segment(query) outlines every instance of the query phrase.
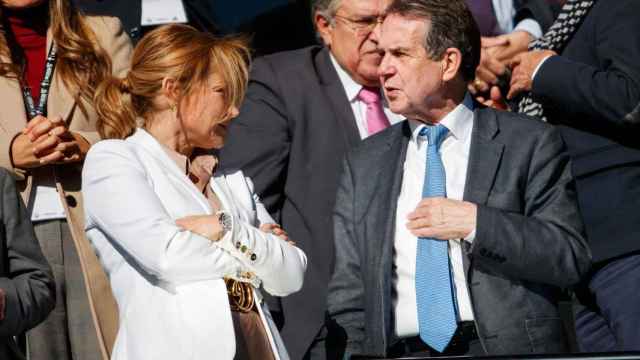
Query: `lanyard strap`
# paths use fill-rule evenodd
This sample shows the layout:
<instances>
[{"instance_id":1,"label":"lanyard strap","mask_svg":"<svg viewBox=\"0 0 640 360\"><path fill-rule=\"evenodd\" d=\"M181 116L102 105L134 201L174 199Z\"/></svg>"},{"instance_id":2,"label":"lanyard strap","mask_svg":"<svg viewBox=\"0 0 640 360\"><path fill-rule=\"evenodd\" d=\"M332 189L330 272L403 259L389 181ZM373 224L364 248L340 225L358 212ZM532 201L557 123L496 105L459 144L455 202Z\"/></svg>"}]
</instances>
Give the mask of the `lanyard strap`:
<instances>
[{"instance_id":1,"label":"lanyard strap","mask_svg":"<svg viewBox=\"0 0 640 360\"><path fill-rule=\"evenodd\" d=\"M56 49L53 43L50 47L45 65L45 72L40 88L40 95L37 108L36 106L29 87L25 85L22 86L23 97L29 119L32 119L39 115L45 115L47 102L51 81L57 58Z\"/></svg>"}]
</instances>

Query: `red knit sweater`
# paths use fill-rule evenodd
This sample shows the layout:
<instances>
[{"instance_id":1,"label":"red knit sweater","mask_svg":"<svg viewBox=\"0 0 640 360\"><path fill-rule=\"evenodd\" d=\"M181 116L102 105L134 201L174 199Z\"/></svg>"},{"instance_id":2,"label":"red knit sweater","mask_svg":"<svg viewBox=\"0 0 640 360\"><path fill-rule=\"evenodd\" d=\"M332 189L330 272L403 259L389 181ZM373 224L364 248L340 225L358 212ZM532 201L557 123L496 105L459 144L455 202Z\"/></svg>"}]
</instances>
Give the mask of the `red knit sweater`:
<instances>
[{"instance_id":1,"label":"red knit sweater","mask_svg":"<svg viewBox=\"0 0 640 360\"><path fill-rule=\"evenodd\" d=\"M11 31L19 47L23 50L26 60L25 79L30 88L35 103L37 104L40 93L40 84L44 76L45 65L47 53L46 42L48 11L48 3L47 2L34 8L16 11L5 10Z\"/></svg>"}]
</instances>

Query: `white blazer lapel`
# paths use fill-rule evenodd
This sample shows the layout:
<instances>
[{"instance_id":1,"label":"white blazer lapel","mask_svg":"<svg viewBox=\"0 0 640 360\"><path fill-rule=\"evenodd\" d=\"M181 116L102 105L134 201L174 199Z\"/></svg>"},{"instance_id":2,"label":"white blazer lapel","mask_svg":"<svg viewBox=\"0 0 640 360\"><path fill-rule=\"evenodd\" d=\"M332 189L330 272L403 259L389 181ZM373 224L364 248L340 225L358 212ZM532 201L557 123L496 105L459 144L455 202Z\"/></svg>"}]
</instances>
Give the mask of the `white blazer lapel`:
<instances>
[{"instance_id":1,"label":"white blazer lapel","mask_svg":"<svg viewBox=\"0 0 640 360\"><path fill-rule=\"evenodd\" d=\"M183 172L179 167L169 156L155 138L143 129L138 129L128 140L147 148L156 160L161 163L166 170L167 175L175 179L178 184L186 189L207 214L211 214L212 212L210 205L206 198Z\"/></svg>"},{"instance_id":2,"label":"white blazer lapel","mask_svg":"<svg viewBox=\"0 0 640 360\"><path fill-rule=\"evenodd\" d=\"M238 217L239 213L234 200L235 200L232 191L229 187L226 180L226 176L218 176L211 178L210 185L215 194L217 195L221 203L222 208L227 211L231 213L234 217Z\"/></svg>"}]
</instances>

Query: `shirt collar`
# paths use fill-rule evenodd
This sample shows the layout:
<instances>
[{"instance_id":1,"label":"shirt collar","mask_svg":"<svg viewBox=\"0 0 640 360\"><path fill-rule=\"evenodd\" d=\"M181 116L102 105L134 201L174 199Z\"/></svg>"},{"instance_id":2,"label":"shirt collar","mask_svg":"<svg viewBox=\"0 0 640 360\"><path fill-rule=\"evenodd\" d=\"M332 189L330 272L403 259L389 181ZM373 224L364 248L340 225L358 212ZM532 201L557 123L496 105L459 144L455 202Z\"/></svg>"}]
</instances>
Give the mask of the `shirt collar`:
<instances>
[{"instance_id":1,"label":"shirt collar","mask_svg":"<svg viewBox=\"0 0 640 360\"><path fill-rule=\"evenodd\" d=\"M450 135L459 140L467 138L471 133L473 122L473 101L469 93L466 93L462 103L457 106L439 122L449 130L448 136ZM422 122L413 119L409 119L409 123L412 134L412 140L418 142L419 138L419 133L423 127L428 126Z\"/></svg>"},{"instance_id":2,"label":"shirt collar","mask_svg":"<svg viewBox=\"0 0 640 360\"><path fill-rule=\"evenodd\" d=\"M346 92L349 102L356 100L359 93L363 86L354 81L348 73L339 65L337 61L331 53L330 55L330 59Z\"/></svg>"}]
</instances>

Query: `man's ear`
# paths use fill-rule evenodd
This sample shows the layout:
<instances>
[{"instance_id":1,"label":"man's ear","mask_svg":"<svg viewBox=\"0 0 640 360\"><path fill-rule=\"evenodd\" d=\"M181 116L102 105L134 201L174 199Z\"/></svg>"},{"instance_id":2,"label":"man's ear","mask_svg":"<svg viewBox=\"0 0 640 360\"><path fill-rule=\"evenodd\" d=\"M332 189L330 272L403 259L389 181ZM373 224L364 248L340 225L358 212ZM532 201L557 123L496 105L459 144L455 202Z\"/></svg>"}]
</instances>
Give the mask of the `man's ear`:
<instances>
[{"instance_id":1,"label":"man's ear","mask_svg":"<svg viewBox=\"0 0 640 360\"><path fill-rule=\"evenodd\" d=\"M319 12L316 12L314 16L314 20L318 34L319 34L323 41L325 46L329 48L331 47L332 37L334 29L332 21L326 18L327 17Z\"/></svg>"},{"instance_id":2,"label":"man's ear","mask_svg":"<svg viewBox=\"0 0 640 360\"><path fill-rule=\"evenodd\" d=\"M165 77L162 81L162 93L166 98L170 106L171 105L177 105L180 97L180 91L178 83L175 79L169 77Z\"/></svg>"},{"instance_id":3,"label":"man's ear","mask_svg":"<svg viewBox=\"0 0 640 360\"><path fill-rule=\"evenodd\" d=\"M442 72L441 76L443 81L446 82L451 80L455 78L458 74L459 70L461 66L462 59L462 55L459 49L455 48L447 48L442 58L441 62Z\"/></svg>"}]
</instances>

